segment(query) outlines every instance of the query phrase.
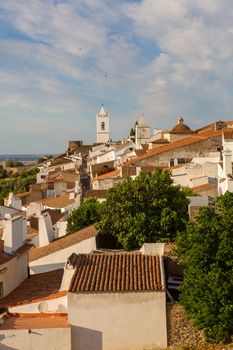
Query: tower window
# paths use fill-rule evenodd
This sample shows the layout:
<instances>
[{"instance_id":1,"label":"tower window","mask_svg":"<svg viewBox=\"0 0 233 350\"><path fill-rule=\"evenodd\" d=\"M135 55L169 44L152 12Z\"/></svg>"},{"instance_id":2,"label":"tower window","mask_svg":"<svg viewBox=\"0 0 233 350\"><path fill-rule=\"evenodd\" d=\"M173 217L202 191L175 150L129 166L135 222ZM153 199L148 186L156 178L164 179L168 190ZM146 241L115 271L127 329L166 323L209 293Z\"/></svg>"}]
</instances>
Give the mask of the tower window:
<instances>
[{"instance_id":1,"label":"tower window","mask_svg":"<svg viewBox=\"0 0 233 350\"><path fill-rule=\"evenodd\" d=\"M101 122L101 130L105 130L105 122Z\"/></svg>"}]
</instances>

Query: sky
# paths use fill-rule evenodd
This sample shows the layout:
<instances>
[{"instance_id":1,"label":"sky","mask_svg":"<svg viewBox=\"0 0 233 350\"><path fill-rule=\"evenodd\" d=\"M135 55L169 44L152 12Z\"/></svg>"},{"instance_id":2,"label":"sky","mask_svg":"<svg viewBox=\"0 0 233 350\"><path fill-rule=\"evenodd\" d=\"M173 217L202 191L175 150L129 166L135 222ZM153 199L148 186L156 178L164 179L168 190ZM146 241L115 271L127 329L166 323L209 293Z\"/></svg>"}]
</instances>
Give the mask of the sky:
<instances>
[{"instance_id":1,"label":"sky","mask_svg":"<svg viewBox=\"0 0 233 350\"><path fill-rule=\"evenodd\" d=\"M59 153L65 151L69 140L83 140L86 145L96 141L96 114L100 110L102 103L110 115L110 135L113 140L127 138L131 128L142 113L151 128L169 129L174 126L179 115L183 116L186 124L195 129L214 121L233 118L233 0L49 0L8 0L0 2L0 119L1 123L0 154L23 153Z\"/></svg>"}]
</instances>

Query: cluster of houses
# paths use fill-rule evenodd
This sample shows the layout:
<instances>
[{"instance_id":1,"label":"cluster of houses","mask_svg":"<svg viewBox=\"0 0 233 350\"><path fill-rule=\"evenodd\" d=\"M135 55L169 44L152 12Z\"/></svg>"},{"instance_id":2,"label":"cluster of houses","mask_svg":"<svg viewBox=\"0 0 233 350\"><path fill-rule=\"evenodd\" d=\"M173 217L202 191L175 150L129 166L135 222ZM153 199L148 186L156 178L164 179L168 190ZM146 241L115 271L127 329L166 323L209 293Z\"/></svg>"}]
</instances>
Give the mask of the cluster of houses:
<instances>
[{"instance_id":1,"label":"cluster of houses","mask_svg":"<svg viewBox=\"0 0 233 350\"><path fill-rule=\"evenodd\" d=\"M233 151L233 121L218 121L194 131L184 123L183 117L179 117L176 124L169 131L155 130L152 135L143 115L132 129L128 140L113 142L110 137L110 117L102 105L100 112L96 115L97 135L95 145L85 145L80 141L70 141L67 150L64 154L49 158L38 166L37 183L31 186L28 192L17 194L11 193L0 208L0 349L39 349L44 348L70 350L113 350L167 348L167 322L166 305L168 276L165 274L164 259L167 247L163 244L144 244L139 251L126 252L103 248L96 228L91 226L70 234L66 233L67 220L73 209L78 208L88 197L94 197L101 201L105 200L108 190L129 176L134 179L141 172L149 172L159 168L170 170L174 183L190 187L199 196L191 198L190 213L198 207L208 205L214 197L233 190L232 157Z\"/></svg>"}]
</instances>

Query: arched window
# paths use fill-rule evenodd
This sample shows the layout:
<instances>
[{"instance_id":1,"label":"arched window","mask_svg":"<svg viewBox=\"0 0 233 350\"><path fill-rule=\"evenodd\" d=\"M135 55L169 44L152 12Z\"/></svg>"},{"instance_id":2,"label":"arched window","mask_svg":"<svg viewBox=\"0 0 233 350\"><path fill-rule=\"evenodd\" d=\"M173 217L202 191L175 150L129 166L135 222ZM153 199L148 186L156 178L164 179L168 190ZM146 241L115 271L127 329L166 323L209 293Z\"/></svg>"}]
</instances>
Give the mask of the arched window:
<instances>
[{"instance_id":1,"label":"arched window","mask_svg":"<svg viewBox=\"0 0 233 350\"><path fill-rule=\"evenodd\" d=\"M101 122L101 130L105 130L105 122Z\"/></svg>"}]
</instances>

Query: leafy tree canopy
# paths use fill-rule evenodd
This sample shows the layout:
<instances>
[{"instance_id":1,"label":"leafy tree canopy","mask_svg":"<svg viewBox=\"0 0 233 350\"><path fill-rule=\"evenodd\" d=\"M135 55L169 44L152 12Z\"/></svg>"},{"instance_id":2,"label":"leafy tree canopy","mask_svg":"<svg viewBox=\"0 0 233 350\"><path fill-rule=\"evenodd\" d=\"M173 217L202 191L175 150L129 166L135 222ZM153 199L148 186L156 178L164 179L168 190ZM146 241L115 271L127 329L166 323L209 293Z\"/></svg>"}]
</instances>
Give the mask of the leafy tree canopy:
<instances>
[{"instance_id":1,"label":"leafy tree canopy","mask_svg":"<svg viewBox=\"0 0 233 350\"><path fill-rule=\"evenodd\" d=\"M71 214L68 219L67 227L67 231L68 233L72 233L97 222L100 220L100 209L101 205L97 200L96 198L89 198L79 207L73 210Z\"/></svg>"},{"instance_id":2,"label":"leafy tree canopy","mask_svg":"<svg viewBox=\"0 0 233 350\"><path fill-rule=\"evenodd\" d=\"M187 209L188 205L188 201L183 190L180 186L174 186L169 172L158 169L153 173L148 174L142 173L133 180L129 177L122 183L117 184L116 186L108 191L107 199L103 204L101 212L101 221L98 226L102 233L111 234L115 236L123 247L128 250L139 247L145 242L154 242L167 240L174 241L177 231L184 229L188 214Z\"/></svg>"},{"instance_id":3,"label":"leafy tree canopy","mask_svg":"<svg viewBox=\"0 0 233 350\"><path fill-rule=\"evenodd\" d=\"M17 160L7 160L5 164L6 164L6 167L21 167L25 165L21 162Z\"/></svg>"},{"instance_id":4,"label":"leafy tree canopy","mask_svg":"<svg viewBox=\"0 0 233 350\"><path fill-rule=\"evenodd\" d=\"M184 280L181 287L181 301L189 318L193 319L198 327L204 329L207 340L213 342L229 342L233 333L233 193L228 192L216 200L217 210L207 207L201 208L194 222L188 224L187 229L183 232L178 234L177 239L177 250L180 261L185 265L185 271Z\"/></svg>"}]
</instances>

